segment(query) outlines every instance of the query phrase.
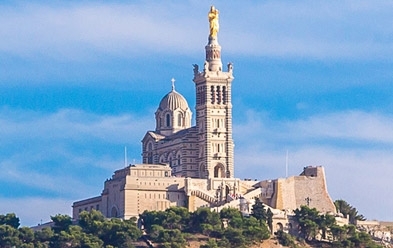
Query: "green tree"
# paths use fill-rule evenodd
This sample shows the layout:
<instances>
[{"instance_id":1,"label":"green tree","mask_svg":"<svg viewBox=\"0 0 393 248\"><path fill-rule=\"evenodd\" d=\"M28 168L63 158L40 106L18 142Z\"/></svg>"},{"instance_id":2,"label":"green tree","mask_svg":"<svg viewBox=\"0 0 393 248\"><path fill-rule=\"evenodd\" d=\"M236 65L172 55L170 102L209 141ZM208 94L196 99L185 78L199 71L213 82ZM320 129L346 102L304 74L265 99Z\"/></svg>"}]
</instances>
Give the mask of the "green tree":
<instances>
[{"instance_id":1,"label":"green tree","mask_svg":"<svg viewBox=\"0 0 393 248\"><path fill-rule=\"evenodd\" d=\"M307 240L311 240L315 239L315 237L319 229L319 225L318 224L320 216L319 217L320 213L319 213L316 208L310 208L307 206L301 206L301 208L294 211L295 215L295 219L297 222L299 226L299 230L301 237Z\"/></svg>"},{"instance_id":2,"label":"green tree","mask_svg":"<svg viewBox=\"0 0 393 248\"><path fill-rule=\"evenodd\" d=\"M103 227L104 223L106 220L104 216L101 212L96 210L93 210L89 212L85 211L81 212L79 216L79 224L82 228L84 232L92 234L98 236L102 235Z\"/></svg>"},{"instance_id":3,"label":"green tree","mask_svg":"<svg viewBox=\"0 0 393 248\"><path fill-rule=\"evenodd\" d=\"M74 247L89 248L98 248L103 247L103 241L97 236L92 234L86 233L83 230L80 226L73 225L69 227L69 240L70 244Z\"/></svg>"},{"instance_id":4,"label":"green tree","mask_svg":"<svg viewBox=\"0 0 393 248\"><path fill-rule=\"evenodd\" d=\"M159 225L161 226L163 221L165 217L165 213L161 211L149 211L145 210L140 216L141 220L142 218L142 223L145 229L149 232L150 232L152 226L155 225Z\"/></svg>"},{"instance_id":5,"label":"green tree","mask_svg":"<svg viewBox=\"0 0 393 248\"><path fill-rule=\"evenodd\" d=\"M58 233L62 231L68 231L68 229L72 224L72 220L70 216L66 215L58 214L59 215L51 216L52 221L54 222L54 226L52 228L55 233Z\"/></svg>"},{"instance_id":6,"label":"green tree","mask_svg":"<svg viewBox=\"0 0 393 248\"><path fill-rule=\"evenodd\" d=\"M9 225L3 224L4 225L0 225L0 247L4 247L6 248L16 246L14 247L19 247L21 244L19 237L19 230Z\"/></svg>"},{"instance_id":7,"label":"green tree","mask_svg":"<svg viewBox=\"0 0 393 248\"><path fill-rule=\"evenodd\" d=\"M274 234L276 235L277 239L281 245L292 248L296 248L297 246L295 242L295 238L289 234L284 232L285 231L279 230Z\"/></svg>"},{"instance_id":8,"label":"green tree","mask_svg":"<svg viewBox=\"0 0 393 248\"><path fill-rule=\"evenodd\" d=\"M259 241L270 238L270 232L266 224L267 223L262 223L262 226L260 223L255 217L251 216L243 219L243 235L250 241Z\"/></svg>"},{"instance_id":9,"label":"green tree","mask_svg":"<svg viewBox=\"0 0 393 248\"><path fill-rule=\"evenodd\" d=\"M51 240L54 235L54 233L52 229L47 227L35 232L34 235L36 243L36 247L37 245L39 243L43 243L47 244Z\"/></svg>"},{"instance_id":10,"label":"green tree","mask_svg":"<svg viewBox=\"0 0 393 248\"><path fill-rule=\"evenodd\" d=\"M0 215L0 225L8 225L16 229L19 227L20 223L20 219L13 213L8 213L5 215Z\"/></svg>"},{"instance_id":11,"label":"green tree","mask_svg":"<svg viewBox=\"0 0 393 248\"><path fill-rule=\"evenodd\" d=\"M161 224L164 228L169 229L182 229L182 225L183 221L182 220L182 216L179 215L174 211L170 209L168 211L164 211L164 214L163 219Z\"/></svg>"},{"instance_id":12,"label":"green tree","mask_svg":"<svg viewBox=\"0 0 393 248\"><path fill-rule=\"evenodd\" d=\"M331 226L330 229L334 241L338 241L340 242L346 239L347 237L347 226L340 226L335 224Z\"/></svg>"},{"instance_id":13,"label":"green tree","mask_svg":"<svg viewBox=\"0 0 393 248\"><path fill-rule=\"evenodd\" d=\"M172 226L181 230L184 230L189 227L187 226L189 225L191 216L190 213L187 208L183 207L171 207L168 209L164 211L168 214L171 213L171 218L167 218L166 222L170 222L171 220L175 221L178 219L180 219L180 221L174 225L172 223Z\"/></svg>"},{"instance_id":14,"label":"green tree","mask_svg":"<svg viewBox=\"0 0 393 248\"><path fill-rule=\"evenodd\" d=\"M319 229L320 229L322 233L322 237L325 239L326 238L326 234L330 227L336 223L335 217L334 216L329 214L324 214L326 215L319 215L319 218L316 219L317 224L319 225Z\"/></svg>"},{"instance_id":15,"label":"green tree","mask_svg":"<svg viewBox=\"0 0 393 248\"><path fill-rule=\"evenodd\" d=\"M224 208L220 211L220 215L221 219L227 219L230 226L234 228L241 228L243 225L243 218L242 214L238 209L234 208Z\"/></svg>"},{"instance_id":16,"label":"green tree","mask_svg":"<svg viewBox=\"0 0 393 248\"><path fill-rule=\"evenodd\" d=\"M256 218L256 219L260 221L261 224L267 221L267 213L265 208L263 204L259 198L257 197L256 196L254 205L252 207L252 211L251 215Z\"/></svg>"},{"instance_id":17,"label":"green tree","mask_svg":"<svg viewBox=\"0 0 393 248\"><path fill-rule=\"evenodd\" d=\"M202 224L208 224L212 225L214 229L219 228L221 228L221 220L219 214L215 212L213 212L208 208L198 208L197 211L196 211L191 214L190 221L190 230L201 233L202 231Z\"/></svg>"},{"instance_id":18,"label":"green tree","mask_svg":"<svg viewBox=\"0 0 393 248\"><path fill-rule=\"evenodd\" d=\"M243 234L243 233L242 229L232 228L233 227L228 227L224 232L223 236L229 241L230 245L230 247L242 247L246 244L246 240Z\"/></svg>"},{"instance_id":19,"label":"green tree","mask_svg":"<svg viewBox=\"0 0 393 248\"><path fill-rule=\"evenodd\" d=\"M355 224L356 220L360 220L361 221L366 220L366 219L363 215L359 214L356 208L352 206L344 200L340 200L337 200L334 202L337 212L339 212L343 214L345 218L349 217L349 223L354 224Z\"/></svg>"},{"instance_id":20,"label":"green tree","mask_svg":"<svg viewBox=\"0 0 393 248\"><path fill-rule=\"evenodd\" d=\"M23 227L19 228L19 239L25 244L33 243L35 241L35 237L34 232L31 228L26 227Z\"/></svg>"},{"instance_id":21,"label":"green tree","mask_svg":"<svg viewBox=\"0 0 393 248\"><path fill-rule=\"evenodd\" d=\"M266 212L266 218L267 216L266 222L271 232L272 232L273 228L273 214L270 208L268 208L268 210Z\"/></svg>"},{"instance_id":22,"label":"green tree","mask_svg":"<svg viewBox=\"0 0 393 248\"><path fill-rule=\"evenodd\" d=\"M105 245L111 245L115 247L126 247L130 246L132 242L138 239L142 234L140 230L136 226L135 220L123 220L114 218L108 221L104 221L102 234L101 238Z\"/></svg>"}]
</instances>

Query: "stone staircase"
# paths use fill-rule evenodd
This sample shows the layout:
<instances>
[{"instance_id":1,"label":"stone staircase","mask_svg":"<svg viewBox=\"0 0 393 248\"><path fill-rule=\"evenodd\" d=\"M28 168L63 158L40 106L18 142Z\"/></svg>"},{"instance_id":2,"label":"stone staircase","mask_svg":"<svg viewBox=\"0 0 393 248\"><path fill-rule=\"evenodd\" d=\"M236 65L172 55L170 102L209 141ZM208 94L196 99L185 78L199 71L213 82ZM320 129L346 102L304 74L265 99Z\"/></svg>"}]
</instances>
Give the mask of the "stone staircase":
<instances>
[{"instance_id":1,"label":"stone staircase","mask_svg":"<svg viewBox=\"0 0 393 248\"><path fill-rule=\"evenodd\" d=\"M191 195L193 195L197 196L197 197L202 199L209 203L214 204L216 201L216 197L212 195L208 192L201 189L192 189L191 191Z\"/></svg>"},{"instance_id":2,"label":"stone staircase","mask_svg":"<svg viewBox=\"0 0 393 248\"><path fill-rule=\"evenodd\" d=\"M242 200L245 203L252 203L254 202L254 198L257 197L261 196L263 192L263 189L261 188L257 188L247 193L242 196L242 199L236 199L229 202L220 206L215 208L216 209L219 211L220 211L224 208L233 208L240 209L240 205Z\"/></svg>"}]
</instances>

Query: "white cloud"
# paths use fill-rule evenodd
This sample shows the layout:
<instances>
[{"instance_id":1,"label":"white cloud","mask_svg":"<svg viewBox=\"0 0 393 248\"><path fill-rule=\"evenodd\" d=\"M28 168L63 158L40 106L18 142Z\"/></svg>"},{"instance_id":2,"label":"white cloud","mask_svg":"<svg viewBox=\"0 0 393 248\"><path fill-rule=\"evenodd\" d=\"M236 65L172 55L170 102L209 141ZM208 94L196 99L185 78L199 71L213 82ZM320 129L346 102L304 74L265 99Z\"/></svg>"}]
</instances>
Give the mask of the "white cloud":
<instances>
[{"instance_id":1,"label":"white cloud","mask_svg":"<svg viewBox=\"0 0 393 248\"><path fill-rule=\"evenodd\" d=\"M39 55L56 59L79 60L96 59L98 50L102 53L128 57L138 55L146 56L152 52L191 53L199 50L207 35L207 21L206 14L209 4L186 2L181 3L142 3L138 4L120 3L76 3L52 5L35 4L4 6L0 14L0 34L2 38L0 42L0 50L25 56L34 56ZM217 5L221 12L222 27L220 35L227 51L231 53L255 55L308 57L315 58L337 58L380 57L387 58L393 54L391 45L393 30L392 25L386 25L393 15L390 1L378 1L371 4L360 1L333 1L325 2L301 1L293 2L281 1L244 4L218 2Z\"/></svg>"},{"instance_id":2,"label":"white cloud","mask_svg":"<svg viewBox=\"0 0 393 248\"><path fill-rule=\"evenodd\" d=\"M391 179L393 172L393 155L391 151L393 144L392 116L384 116L378 113L370 113L358 111L350 111L310 117L304 120L272 120L264 113L250 112L248 119L244 123L234 126L235 131L236 175L240 177L247 177L251 175L258 179L271 179L279 177L285 177L286 151L289 150L289 175L298 175L304 166L315 165L324 165L327 176L328 189L333 199L343 199L358 208L359 212L371 219L387 220L392 219L387 210L393 207L393 193L390 189ZM379 204L381 195L384 199L384 205Z\"/></svg>"},{"instance_id":3,"label":"white cloud","mask_svg":"<svg viewBox=\"0 0 393 248\"><path fill-rule=\"evenodd\" d=\"M50 141L62 139L80 141L91 138L102 140L108 143L114 142L126 143L130 140L136 139L140 139L143 132L136 131L145 131L146 126L153 126L154 120L145 116L135 117L131 115L125 115L116 116L104 115L102 116L85 112L81 110L69 109L61 109L54 113L41 113L33 111L17 110L12 110L4 108L0 110L0 122L2 127L0 134L7 139L20 139L43 140Z\"/></svg>"},{"instance_id":4,"label":"white cloud","mask_svg":"<svg viewBox=\"0 0 393 248\"><path fill-rule=\"evenodd\" d=\"M104 179L110 177L113 171L123 166L123 144L128 141L135 149L129 157L140 157L139 141L148 126L153 124L144 117L135 119L132 115L104 116L76 110L64 109L54 113L42 113L2 109L0 121L3 128L0 133L6 142L2 144L3 152L0 160L1 174L0 179L4 185L20 185L25 188L24 193L17 196L0 198L0 212L16 212L26 225L37 224L42 218L45 222L52 215L59 213L70 213L72 201L97 195L101 192ZM391 181L393 158L391 151L393 140L391 127L392 117L380 114L357 111L342 112L312 116L303 120L273 120L268 114L250 111L244 122L234 126L236 176L243 178L270 179L285 176L286 151L289 150L289 175L298 175L304 166L313 165L321 165L325 166L329 191L333 199L343 198L353 205L368 218L389 219L388 210L393 207L393 196L389 186ZM34 145L25 147L26 151L17 150L18 146L26 142ZM375 206L381 195L385 198L384 205ZM41 190L54 197L39 198ZM120 147L118 158L112 147ZM30 205L29 211L18 207L21 205Z\"/></svg>"},{"instance_id":5,"label":"white cloud","mask_svg":"<svg viewBox=\"0 0 393 248\"><path fill-rule=\"evenodd\" d=\"M12 188L17 185L26 187L26 194L40 195L44 192L54 195L80 198L100 193L100 188L105 178L110 177L112 172L124 165L124 146L129 146L128 154L131 159L136 158L136 162L140 162L140 148L139 141L148 126L153 123L142 117L137 119L130 115L111 116L107 115L101 116L81 111L64 109L54 113L41 113L25 111L13 111L9 109L3 109L0 113L0 123L2 127L0 134L3 138L1 146L0 167L1 171L0 178L3 183ZM0 189L0 194L5 194Z\"/></svg>"}]
</instances>

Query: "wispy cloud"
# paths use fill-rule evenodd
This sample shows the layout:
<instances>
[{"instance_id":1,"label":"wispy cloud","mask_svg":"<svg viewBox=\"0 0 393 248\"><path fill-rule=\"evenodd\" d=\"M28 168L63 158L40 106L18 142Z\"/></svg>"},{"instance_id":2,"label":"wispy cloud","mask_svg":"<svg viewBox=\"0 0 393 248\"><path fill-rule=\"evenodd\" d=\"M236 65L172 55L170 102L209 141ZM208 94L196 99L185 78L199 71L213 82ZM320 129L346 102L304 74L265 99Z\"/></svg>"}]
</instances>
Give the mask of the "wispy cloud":
<instances>
[{"instance_id":1,"label":"wispy cloud","mask_svg":"<svg viewBox=\"0 0 393 248\"><path fill-rule=\"evenodd\" d=\"M12 188L16 185L24 185L32 191L26 190L25 194L39 194L43 192L58 196L84 197L88 194L98 194L97 185L102 185L102 180L111 175L112 171L122 166L124 156L123 152L124 146L129 146L129 158L137 158L136 162L140 162L140 151L139 142L145 130L152 122L141 117L137 119L129 115L111 116L106 115L100 116L81 111L64 109L54 113L38 113L26 111L14 111L7 109L0 112L0 121L2 128L0 134L3 138L1 144L2 152L0 156L0 167L3 172L0 176L0 180ZM2 195L8 193L0 191ZM88 184L93 183L94 187Z\"/></svg>"},{"instance_id":2,"label":"wispy cloud","mask_svg":"<svg viewBox=\"0 0 393 248\"><path fill-rule=\"evenodd\" d=\"M64 4L16 4L8 6L4 4L1 11L0 51L27 56L34 56L38 54L52 59L95 60L97 51L118 56L144 56L148 53L155 52L168 53L166 52L189 53L197 52L207 35L207 22L206 13L210 3L141 3L137 4L123 3L73 3ZM392 43L393 25L385 25L392 15L391 3L387 0L370 3L359 1L331 1L323 3L316 3L312 1L282 2L267 2L247 4L229 4L219 1L217 5L222 13L222 39L228 52L232 53L265 56L291 56L305 58L337 58L378 57L389 58L393 53Z\"/></svg>"},{"instance_id":3,"label":"wispy cloud","mask_svg":"<svg viewBox=\"0 0 393 248\"><path fill-rule=\"evenodd\" d=\"M135 118L131 115L110 116L93 114L78 110L63 110L53 113L44 113L17 111L3 109L0 120L4 128L0 134L6 138L2 145L3 150L0 162L0 167L3 172L0 177L3 186L20 185L25 189L15 197L3 194L1 211L17 212L21 218L26 218L25 223L33 223L57 213L70 213L73 201L100 194L104 180L112 175L113 171L123 166L123 145L127 142L132 147L130 157L140 158L140 139L152 121L144 117ZM378 202L378 196L382 194L387 197L383 207L388 209L393 207L393 196L388 186L391 180L393 157L390 151L393 144L393 138L383 133L392 133L390 125L393 117L380 114L357 111L339 112L321 116L315 115L303 120L275 120L270 118L268 114L250 111L248 117L241 123L235 125L235 144L236 176L243 178L252 176L258 179L270 179L285 176L285 153L289 150L289 175L299 174L305 165L325 165L329 192L334 199L342 198L350 202L369 218L388 219L387 210L375 211L374 202ZM15 202L30 203L29 216L21 209L12 207ZM17 150L17 144L33 142L24 150ZM367 189L367 195L360 189ZM124 134L130 134L129 138Z\"/></svg>"},{"instance_id":4,"label":"wispy cloud","mask_svg":"<svg viewBox=\"0 0 393 248\"><path fill-rule=\"evenodd\" d=\"M271 179L279 177L285 177L286 151L289 151L289 175L298 175L304 166L313 165L324 165L326 172L329 192L334 200L343 198L355 206L368 218L387 219L391 218L387 211L393 207L393 195L389 187L393 173L393 156L391 152L393 145L392 128L390 124L393 120L393 116L385 116L379 113L372 113L357 111L331 113L326 115L315 115L303 120L272 120L264 113L252 112L244 123L235 125L235 132L234 136L236 145L236 172L238 177L248 177L252 175L258 179ZM386 201L380 211L375 211L376 205L379 200L380 195L384 195Z\"/></svg>"},{"instance_id":5,"label":"wispy cloud","mask_svg":"<svg viewBox=\"0 0 393 248\"><path fill-rule=\"evenodd\" d=\"M123 165L123 148L127 144L130 159L140 160L140 141L146 130L154 128L154 110L137 112L150 114L103 114L91 113L102 104L111 104L111 98L131 97L135 103L131 108L120 99L116 104L122 105L117 112L132 113L136 107L146 109L152 95L137 95L143 90L162 89L162 83L177 73L187 75L177 81L184 83L192 76L191 62L186 65L175 64L189 56L203 60L203 47L206 42L208 1L119 3L73 2L27 3L17 2L0 4L0 84L9 91L4 106L0 110L0 156L1 182L8 187L22 186L24 190L17 189L18 197L7 195L3 186L0 190L0 206L22 205L31 200L36 211L44 214L33 220L48 217L42 206L59 211L70 211L70 202L101 193L103 180ZM247 104L262 105L260 99L293 97L296 105L296 94L302 94L297 110L306 112L320 100L306 101L332 89L342 95L329 101L342 101L344 106L348 96L353 97L352 89L361 89L370 94L366 100L379 99L378 103L392 105L389 96L391 72L390 60L393 55L393 25L389 25L393 12L392 1L334 1L318 2L306 1L266 1L255 3L228 3L221 0L215 3L221 12L220 40L224 55L251 61L237 64L234 99L249 98ZM329 189L333 198L345 198L369 218L389 218L387 211L374 211L375 202L380 201L377 196L384 195L386 208L392 209L392 193L388 189L390 184L393 139L392 116L378 111L365 111L370 104L360 99L362 94L354 100L358 110L335 110L336 105L330 105L319 115L316 110L301 118L279 118L271 116L272 112L249 111L243 119L234 119L236 163L237 177L248 177L253 174L259 179L282 177L285 172L285 152L289 150L290 175L298 174L305 165L325 165ZM54 85L58 93L48 100L38 88L30 96L18 88L18 83L26 85ZM95 102L82 111L79 105L56 101L63 93L68 94L69 101ZM44 100L49 105L53 104L52 112L42 112L42 104L31 107L29 101L22 101L26 94L32 102ZM64 93L62 85L90 85L87 89L76 88ZM117 93L106 88L134 90L130 95ZM379 107L390 113L389 107L373 105L373 109ZM247 107L237 105L236 111L246 111ZM274 57L262 63L258 57ZM89 92L94 87L104 88L99 92ZM295 64L303 59L312 63ZM280 62L269 67L277 57ZM315 65L322 59L324 66ZM39 92L41 97L30 97ZM52 201L46 195L57 198Z\"/></svg>"}]
</instances>

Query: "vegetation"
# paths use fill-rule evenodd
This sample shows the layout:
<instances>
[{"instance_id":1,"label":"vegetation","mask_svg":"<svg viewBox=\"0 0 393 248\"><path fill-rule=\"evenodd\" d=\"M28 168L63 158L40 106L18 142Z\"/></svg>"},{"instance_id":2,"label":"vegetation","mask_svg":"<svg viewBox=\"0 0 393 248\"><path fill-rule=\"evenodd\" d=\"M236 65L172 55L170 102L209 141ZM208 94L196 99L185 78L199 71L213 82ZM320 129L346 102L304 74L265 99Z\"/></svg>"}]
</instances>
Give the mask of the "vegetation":
<instances>
[{"instance_id":1,"label":"vegetation","mask_svg":"<svg viewBox=\"0 0 393 248\"><path fill-rule=\"evenodd\" d=\"M225 208L219 213L212 211L208 208L200 208L191 214L186 208L178 207L172 207L164 211L145 211L140 216L140 221L150 239L160 247L167 247L176 248L185 247L192 237L204 240L202 247L207 248L232 247L248 247L253 244L269 238L273 223L272 212L264 207L260 200L256 198L250 217L245 217L237 209ZM35 232L27 227L20 227L20 219L13 214L0 215L0 247L9 248L13 247L30 248L61 248L65 247L86 248L96 248L133 247L133 242L142 237L142 232L136 227L136 219L124 220L114 218L109 220L98 211L93 210L89 212L81 212L79 223L73 223L71 217L64 215L50 216L54 224L49 228L47 227ZM379 247L367 233L358 231L353 224L342 226L337 225L335 218L328 214L322 214L315 209L304 206L294 211L294 220L298 223L298 227L292 230L298 231L294 237L281 230L275 233L279 243L285 246L293 248L302 247L298 241L313 243L322 240L327 241L320 247L365 247L374 248ZM339 211L343 210L350 220L362 219L355 209L344 201L336 201Z\"/></svg>"},{"instance_id":2,"label":"vegetation","mask_svg":"<svg viewBox=\"0 0 393 248\"><path fill-rule=\"evenodd\" d=\"M259 242L270 237L270 233L266 221L266 210L264 213L264 219L258 219L254 216L244 217L239 210L232 208L223 208L220 213L213 212L208 208L200 208L193 213L189 213L186 208L177 207L173 207L163 211L145 211L141 216L142 222L148 234L153 242L161 244L161 247L184 247L186 243L186 237L192 234L202 234L208 237L206 244L202 246L206 248L221 247L244 247L255 242Z\"/></svg>"},{"instance_id":3,"label":"vegetation","mask_svg":"<svg viewBox=\"0 0 393 248\"><path fill-rule=\"evenodd\" d=\"M82 212L79 225L73 225L70 216L62 215L51 216L54 225L50 228L47 227L35 232L31 229L27 227L23 227L19 228L19 219L14 214L0 215L0 247L5 248L17 247L26 248L39 248L54 247L58 248L69 247L81 248L118 247L132 247L132 242L138 239L142 234L135 224L135 219L128 220L112 219L105 219L103 215L97 211L93 210L90 212Z\"/></svg>"},{"instance_id":4,"label":"vegetation","mask_svg":"<svg viewBox=\"0 0 393 248\"><path fill-rule=\"evenodd\" d=\"M364 216L358 213L357 209L346 202L347 201L341 200L336 200L334 203L337 211L343 214L345 218L349 217L349 223L351 224L355 224L356 220L358 220L362 221L366 220Z\"/></svg>"},{"instance_id":5,"label":"vegetation","mask_svg":"<svg viewBox=\"0 0 393 248\"><path fill-rule=\"evenodd\" d=\"M364 232L357 231L355 226L351 224L342 226L337 225L334 216L327 214L322 214L314 208L310 208L307 206L301 206L301 208L294 211L295 213L294 219L298 224L298 237L312 243L318 240L327 240L331 241L323 247L349 247L347 248L356 247L365 247L372 248L383 247L376 244L372 239L370 235ZM296 246L295 238L279 230L276 234L278 241L283 245L294 248L298 246Z\"/></svg>"}]
</instances>

